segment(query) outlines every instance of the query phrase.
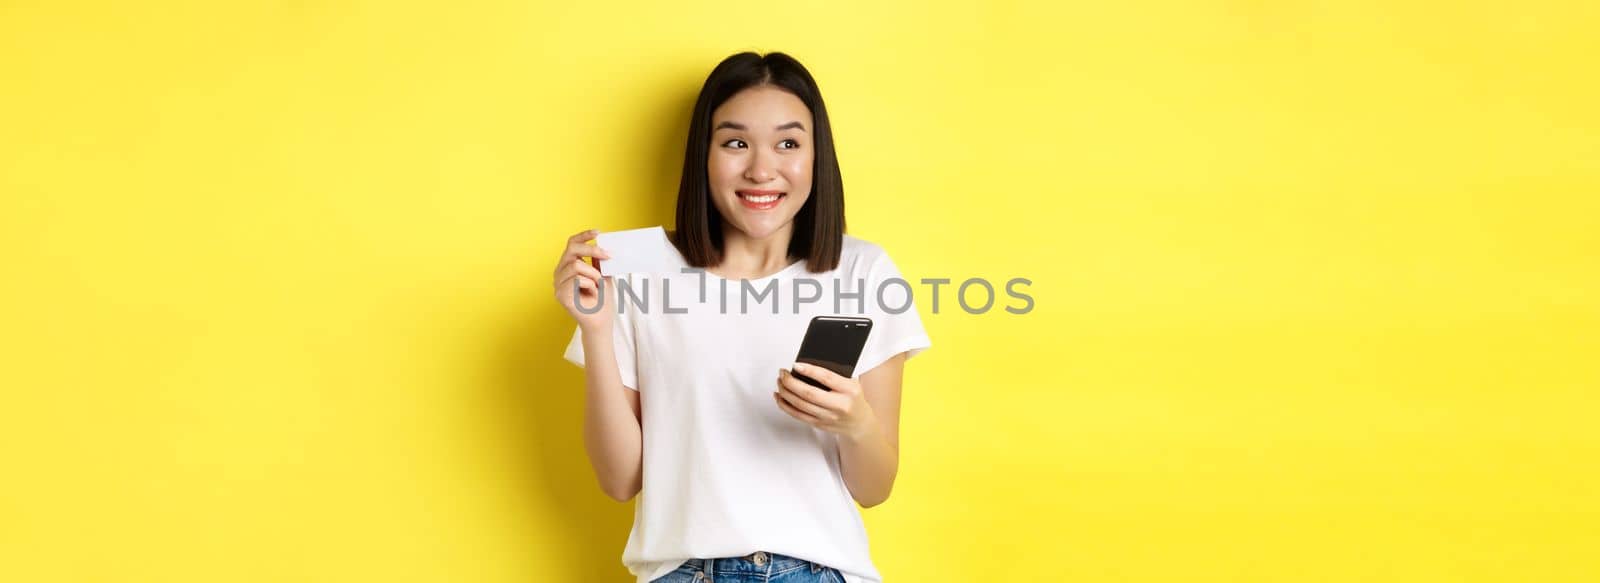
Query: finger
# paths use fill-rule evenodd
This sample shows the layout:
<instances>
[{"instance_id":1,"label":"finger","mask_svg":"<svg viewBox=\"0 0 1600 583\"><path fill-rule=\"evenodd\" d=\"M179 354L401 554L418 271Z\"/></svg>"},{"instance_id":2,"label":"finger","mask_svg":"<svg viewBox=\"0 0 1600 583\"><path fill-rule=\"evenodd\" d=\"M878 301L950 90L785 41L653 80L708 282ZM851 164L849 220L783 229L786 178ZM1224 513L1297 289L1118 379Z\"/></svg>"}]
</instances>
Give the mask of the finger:
<instances>
[{"instance_id":1,"label":"finger","mask_svg":"<svg viewBox=\"0 0 1600 583\"><path fill-rule=\"evenodd\" d=\"M780 371L779 388L805 401L814 404L830 411L835 410L835 404L830 393L805 382L788 371Z\"/></svg>"},{"instance_id":2,"label":"finger","mask_svg":"<svg viewBox=\"0 0 1600 583\"><path fill-rule=\"evenodd\" d=\"M557 281L556 286L559 291L562 287L570 288L574 283L583 289L595 289L602 277L591 267L584 265L582 261L575 259L573 262L556 274Z\"/></svg>"},{"instance_id":3,"label":"finger","mask_svg":"<svg viewBox=\"0 0 1600 583\"><path fill-rule=\"evenodd\" d=\"M555 276L558 280L564 280L575 274L584 276L594 282L598 283L603 276L597 269L578 258L573 258L570 262L560 268Z\"/></svg>"},{"instance_id":4,"label":"finger","mask_svg":"<svg viewBox=\"0 0 1600 583\"><path fill-rule=\"evenodd\" d=\"M575 256L588 257L598 257L604 259L610 259L609 253L597 245L581 242L575 242L568 245L567 249L568 253Z\"/></svg>"},{"instance_id":5,"label":"finger","mask_svg":"<svg viewBox=\"0 0 1600 583\"><path fill-rule=\"evenodd\" d=\"M794 378L793 382L800 383L796 386L806 390L796 390L808 396L820 393L824 394L839 390L832 385L832 381L816 371L820 368L800 363L796 363L791 371L791 376L800 377L805 377L817 382L821 387L808 383L800 378Z\"/></svg>"},{"instance_id":6,"label":"finger","mask_svg":"<svg viewBox=\"0 0 1600 583\"><path fill-rule=\"evenodd\" d=\"M812 425L820 425L822 421L810 415L795 409L775 393L774 398L779 407L786 413L793 417Z\"/></svg>"},{"instance_id":7,"label":"finger","mask_svg":"<svg viewBox=\"0 0 1600 583\"><path fill-rule=\"evenodd\" d=\"M817 419L831 421L837 418L837 415L820 405L809 401L784 387L780 387L778 394L779 398L791 407Z\"/></svg>"},{"instance_id":8,"label":"finger","mask_svg":"<svg viewBox=\"0 0 1600 583\"><path fill-rule=\"evenodd\" d=\"M592 290L596 289L596 285L594 281L581 274L574 274L567 285L570 286L576 285L581 290Z\"/></svg>"},{"instance_id":9,"label":"finger","mask_svg":"<svg viewBox=\"0 0 1600 583\"><path fill-rule=\"evenodd\" d=\"M566 263L558 267L554 277L559 282L563 282L556 284L559 286L571 279L573 276L578 275L576 264L581 263L581 260L573 258Z\"/></svg>"},{"instance_id":10,"label":"finger","mask_svg":"<svg viewBox=\"0 0 1600 583\"><path fill-rule=\"evenodd\" d=\"M592 239L598 234L598 229L590 229L579 232L568 237L561 256L554 271L558 271L570 258L571 246L575 243L582 243Z\"/></svg>"},{"instance_id":11,"label":"finger","mask_svg":"<svg viewBox=\"0 0 1600 583\"><path fill-rule=\"evenodd\" d=\"M573 243L569 242L558 262L554 271L557 272L568 263L579 257L595 257L599 259L611 259L609 255L604 249L597 246L581 242Z\"/></svg>"},{"instance_id":12,"label":"finger","mask_svg":"<svg viewBox=\"0 0 1600 583\"><path fill-rule=\"evenodd\" d=\"M564 304L572 300L568 299L582 295L587 296L587 294L581 294L582 290L595 290L595 284L589 281L584 276L573 274L566 277L559 282L555 284L555 296ZM571 290L575 284L579 290Z\"/></svg>"},{"instance_id":13,"label":"finger","mask_svg":"<svg viewBox=\"0 0 1600 583\"><path fill-rule=\"evenodd\" d=\"M846 392L849 384L847 379L828 369L818 366L805 363L796 363L792 370L827 387L836 393Z\"/></svg>"},{"instance_id":14,"label":"finger","mask_svg":"<svg viewBox=\"0 0 1600 583\"><path fill-rule=\"evenodd\" d=\"M602 276L599 270L593 266L579 259L574 259L573 264L578 273L587 276L593 280L598 281Z\"/></svg>"}]
</instances>

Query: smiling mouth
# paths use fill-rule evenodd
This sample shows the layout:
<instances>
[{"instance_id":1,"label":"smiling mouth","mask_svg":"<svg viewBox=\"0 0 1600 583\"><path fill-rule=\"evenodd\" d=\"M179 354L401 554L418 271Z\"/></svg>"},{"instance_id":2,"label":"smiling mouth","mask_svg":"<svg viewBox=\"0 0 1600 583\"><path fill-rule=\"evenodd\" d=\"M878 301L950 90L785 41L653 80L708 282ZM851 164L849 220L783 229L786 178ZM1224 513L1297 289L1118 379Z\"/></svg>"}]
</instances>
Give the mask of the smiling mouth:
<instances>
[{"instance_id":1,"label":"smiling mouth","mask_svg":"<svg viewBox=\"0 0 1600 583\"><path fill-rule=\"evenodd\" d=\"M783 192L765 191L738 191L736 194L744 207L754 210L768 210L777 207L787 194Z\"/></svg>"}]
</instances>

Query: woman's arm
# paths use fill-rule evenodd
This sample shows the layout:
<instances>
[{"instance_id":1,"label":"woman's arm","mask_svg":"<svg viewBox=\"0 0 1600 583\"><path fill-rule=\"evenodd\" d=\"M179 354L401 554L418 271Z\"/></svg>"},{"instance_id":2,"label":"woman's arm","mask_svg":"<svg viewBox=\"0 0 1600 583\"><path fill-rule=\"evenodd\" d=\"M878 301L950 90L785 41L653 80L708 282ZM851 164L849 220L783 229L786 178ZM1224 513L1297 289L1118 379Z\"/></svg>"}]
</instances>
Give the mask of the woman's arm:
<instances>
[{"instance_id":1,"label":"woman's arm","mask_svg":"<svg viewBox=\"0 0 1600 583\"><path fill-rule=\"evenodd\" d=\"M864 397L870 406L868 410L872 419L859 433L841 434L838 438L843 476L852 495L862 507L870 507L880 504L889 497L898 469L898 426L905 353L894 356L860 377L860 383Z\"/></svg>"},{"instance_id":2,"label":"woman's arm","mask_svg":"<svg viewBox=\"0 0 1600 583\"><path fill-rule=\"evenodd\" d=\"M624 502L634 497L642 488L642 436L639 393L624 386L619 376L611 331L590 333L586 329L582 335L585 364L585 413L584 436L587 454L603 491L617 501Z\"/></svg>"},{"instance_id":3,"label":"woman's arm","mask_svg":"<svg viewBox=\"0 0 1600 583\"><path fill-rule=\"evenodd\" d=\"M839 446L843 478L853 498L865 508L880 504L889 497L898 468L898 430L901 384L906 353L902 351L857 379L842 376L822 367L800 363L794 365L796 372L827 386L831 390L824 390L803 382L785 370L779 370L778 389L774 394L775 404L789 415L812 426L836 434Z\"/></svg>"}]
</instances>

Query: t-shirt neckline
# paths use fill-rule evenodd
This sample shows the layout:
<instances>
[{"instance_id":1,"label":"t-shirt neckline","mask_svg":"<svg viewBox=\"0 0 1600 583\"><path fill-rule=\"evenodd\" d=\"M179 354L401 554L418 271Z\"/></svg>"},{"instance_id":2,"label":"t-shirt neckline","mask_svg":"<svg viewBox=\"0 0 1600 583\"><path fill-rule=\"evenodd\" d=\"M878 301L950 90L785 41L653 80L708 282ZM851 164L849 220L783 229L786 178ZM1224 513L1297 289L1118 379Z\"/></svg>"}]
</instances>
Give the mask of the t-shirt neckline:
<instances>
[{"instance_id":1,"label":"t-shirt neckline","mask_svg":"<svg viewBox=\"0 0 1600 583\"><path fill-rule=\"evenodd\" d=\"M735 278L731 279L720 276L708 270L702 270L708 277L720 280L733 281L747 280L750 281L763 281L779 277L785 275L806 264L806 258L802 258L792 263L780 270L765 276L750 278Z\"/></svg>"}]
</instances>

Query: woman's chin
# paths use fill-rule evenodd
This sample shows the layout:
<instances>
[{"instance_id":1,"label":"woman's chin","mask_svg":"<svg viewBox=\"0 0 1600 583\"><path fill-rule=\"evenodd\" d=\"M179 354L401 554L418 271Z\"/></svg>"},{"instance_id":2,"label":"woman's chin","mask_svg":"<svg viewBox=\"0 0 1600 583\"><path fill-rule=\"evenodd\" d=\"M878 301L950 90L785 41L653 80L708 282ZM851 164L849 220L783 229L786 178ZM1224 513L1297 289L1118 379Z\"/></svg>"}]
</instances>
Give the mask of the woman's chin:
<instances>
[{"instance_id":1,"label":"woman's chin","mask_svg":"<svg viewBox=\"0 0 1600 583\"><path fill-rule=\"evenodd\" d=\"M779 219L775 217L763 217L758 219L741 221L736 227L748 238L758 240L765 239L778 233L789 223L791 219Z\"/></svg>"}]
</instances>

